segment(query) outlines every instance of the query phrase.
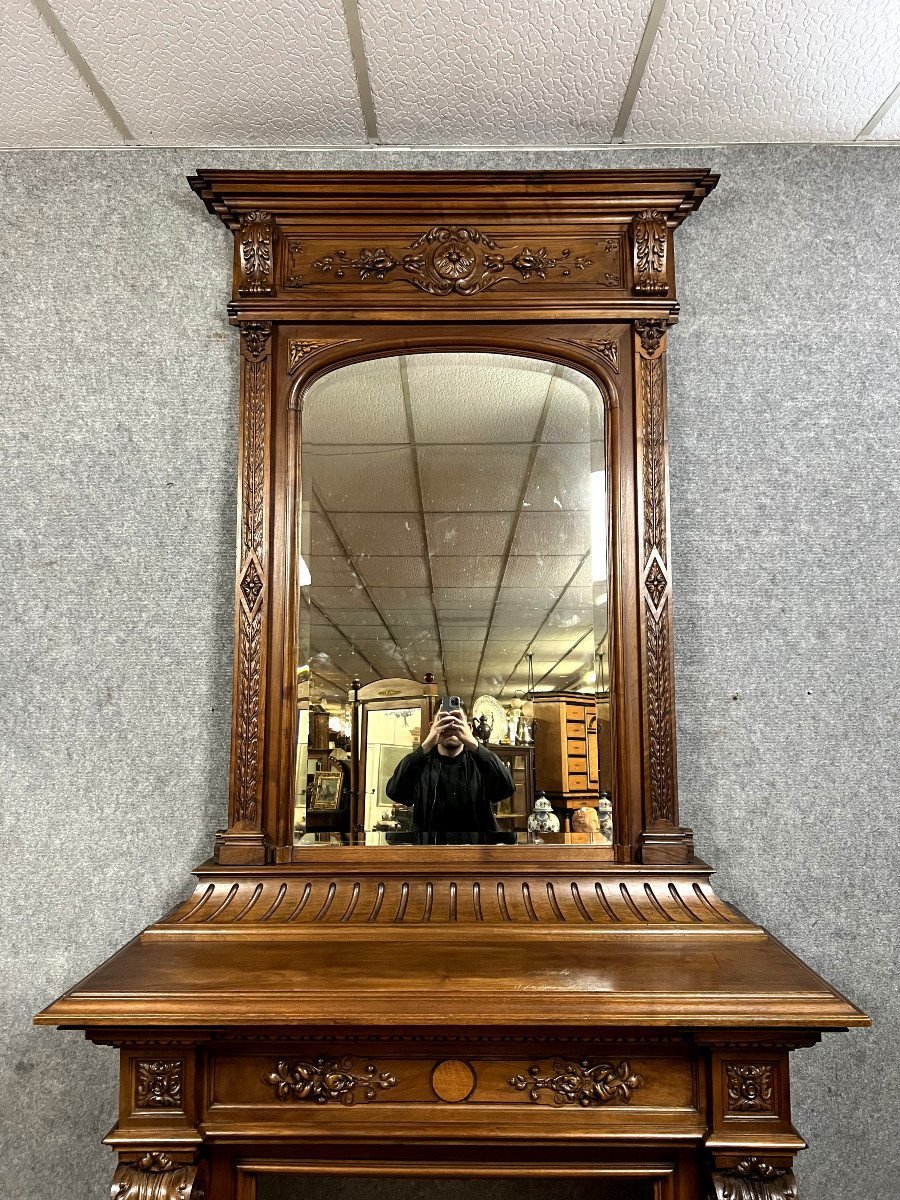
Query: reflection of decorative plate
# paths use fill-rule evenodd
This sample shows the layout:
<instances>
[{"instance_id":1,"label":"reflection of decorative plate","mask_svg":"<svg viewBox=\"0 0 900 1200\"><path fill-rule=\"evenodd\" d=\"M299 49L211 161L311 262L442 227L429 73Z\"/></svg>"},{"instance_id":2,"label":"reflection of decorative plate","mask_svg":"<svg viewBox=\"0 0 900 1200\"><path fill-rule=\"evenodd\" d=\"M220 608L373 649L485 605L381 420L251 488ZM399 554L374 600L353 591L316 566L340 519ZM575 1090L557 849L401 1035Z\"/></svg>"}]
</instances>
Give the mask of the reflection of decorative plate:
<instances>
[{"instance_id":1,"label":"reflection of decorative plate","mask_svg":"<svg viewBox=\"0 0 900 1200\"><path fill-rule=\"evenodd\" d=\"M502 705L494 696L484 695L474 701L470 716L473 721L484 715L491 728L490 740L495 743L506 737L508 733L508 717Z\"/></svg>"}]
</instances>

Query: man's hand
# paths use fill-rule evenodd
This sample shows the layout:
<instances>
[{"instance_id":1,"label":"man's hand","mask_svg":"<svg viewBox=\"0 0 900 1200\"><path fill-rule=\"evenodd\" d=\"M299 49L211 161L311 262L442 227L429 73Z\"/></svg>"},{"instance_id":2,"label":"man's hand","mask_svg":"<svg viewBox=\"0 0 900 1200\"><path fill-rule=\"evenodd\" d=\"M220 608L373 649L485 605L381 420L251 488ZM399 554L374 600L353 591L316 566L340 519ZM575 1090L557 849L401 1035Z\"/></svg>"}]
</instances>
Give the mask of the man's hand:
<instances>
[{"instance_id":1,"label":"man's hand","mask_svg":"<svg viewBox=\"0 0 900 1200\"><path fill-rule=\"evenodd\" d=\"M441 739L454 734L468 749L477 749L478 743L472 733L467 721L461 710L447 710L439 709L435 716L428 734L421 744L422 751L429 752Z\"/></svg>"}]
</instances>

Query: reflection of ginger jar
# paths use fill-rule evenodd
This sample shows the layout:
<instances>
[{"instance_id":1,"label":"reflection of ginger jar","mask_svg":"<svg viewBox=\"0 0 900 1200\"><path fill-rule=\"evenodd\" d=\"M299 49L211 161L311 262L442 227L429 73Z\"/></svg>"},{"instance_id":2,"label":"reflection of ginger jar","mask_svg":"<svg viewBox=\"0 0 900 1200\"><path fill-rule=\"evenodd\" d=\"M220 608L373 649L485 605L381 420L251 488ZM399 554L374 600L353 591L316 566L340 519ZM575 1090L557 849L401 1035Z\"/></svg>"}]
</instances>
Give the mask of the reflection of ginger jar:
<instances>
[{"instance_id":1,"label":"reflection of ginger jar","mask_svg":"<svg viewBox=\"0 0 900 1200\"><path fill-rule=\"evenodd\" d=\"M542 792L537 798L534 808L527 821L527 828L530 833L558 833L560 829L559 817L554 813L550 802Z\"/></svg>"},{"instance_id":2,"label":"reflection of ginger jar","mask_svg":"<svg viewBox=\"0 0 900 1200\"><path fill-rule=\"evenodd\" d=\"M602 793L598 802L597 813L599 818L600 832L606 841L611 843L613 836L612 813L612 807L611 800L608 793Z\"/></svg>"}]
</instances>

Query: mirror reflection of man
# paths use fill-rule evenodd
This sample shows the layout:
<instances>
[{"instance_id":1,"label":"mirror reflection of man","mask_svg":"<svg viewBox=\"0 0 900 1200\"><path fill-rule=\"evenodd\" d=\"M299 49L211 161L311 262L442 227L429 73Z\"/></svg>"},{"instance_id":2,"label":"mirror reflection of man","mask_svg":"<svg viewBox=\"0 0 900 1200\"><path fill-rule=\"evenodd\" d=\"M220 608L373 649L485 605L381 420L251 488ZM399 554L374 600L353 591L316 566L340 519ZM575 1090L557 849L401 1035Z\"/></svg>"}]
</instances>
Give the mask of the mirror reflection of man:
<instances>
[{"instance_id":1,"label":"mirror reflection of man","mask_svg":"<svg viewBox=\"0 0 900 1200\"><path fill-rule=\"evenodd\" d=\"M412 830L424 841L444 842L505 841L509 838L500 831L494 808L516 791L510 771L502 760L474 737L465 713L461 707L450 708L441 706L422 745L402 759L385 788L391 800L412 810Z\"/></svg>"}]
</instances>

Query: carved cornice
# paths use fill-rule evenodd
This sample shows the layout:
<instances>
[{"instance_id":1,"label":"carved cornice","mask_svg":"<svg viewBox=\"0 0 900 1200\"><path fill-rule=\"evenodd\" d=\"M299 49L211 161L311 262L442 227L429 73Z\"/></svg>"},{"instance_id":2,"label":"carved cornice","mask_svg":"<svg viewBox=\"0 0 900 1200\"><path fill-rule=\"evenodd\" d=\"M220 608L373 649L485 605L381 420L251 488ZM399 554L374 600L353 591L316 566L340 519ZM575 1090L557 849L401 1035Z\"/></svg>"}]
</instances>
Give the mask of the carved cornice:
<instances>
[{"instance_id":1,"label":"carved cornice","mask_svg":"<svg viewBox=\"0 0 900 1200\"><path fill-rule=\"evenodd\" d=\"M501 246L493 236L473 226L437 224L411 239L385 239L381 244L350 251L339 247L317 252L310 248L307 262L305 246L296 238L288 246L285 286L293 289L315 284L406 284L435 297L467 297L479 295L503 283L527 284L537 282L563 284L575 280L598 288L622 288L621 242L617 236L583 239L542 238L511 247Z\"/></svg>"},{"instance_id":2,"label":"carved cornice","mask_svg":"<svg viewBox=\"0 0 900 1200\"><path fill-rule=\"evenodd\" d=\"M275 223L271 212L255 210L244 214L241 218L238 242L240 274L238 291L240 295L246 297L271 295L274 291L273 248Z\"/></svg>"},{"instance_id":3,"label":"carved cornice","mask_svg":"<svg viewBox=\"0 0 900 1200\"><path fill-rule=\"evenodd\" d=\"M139 1109L182 1109L182 1099L183 1060L157 1060L141 1060L136 1064L135 1083L135 1106Z\"/></svg>"},{"instance_id":4,"label":"carved cornice","mask_svg":"<svg viewBox=\"0 0 900 1200\"><path fill-rule=\"evenodd\" d=\"M712 1187L711 1200L797 1200L796 1180L792 1171L787 1168L768 1163L756 1157L747 1157L733 1167L713 1171L711 1175Z\"/></svg>"},{"instance_id":5,"label":"carved cornice","mask_svg":"<svg viewBox=\"0 0 900 1200\"><path fill-rule=\"evenodd\" d=\"M551 1092L551 1102L558 1105L577 1103L584 1107L599 1106L616 1103L629 1103L634 1093L643 1084L643 1077L632 1072L626 1059L616 1063L608 1061L591 1064L589 1059L574 1061L555 1059L551 1064L551 1074L542 1074L541 1063L530 1066L527 1076L519 1074L508 1080L508 1085L519 1091L528 1090L531 1102L541 1102L543 1091Z\"/></svg>"},{"instance_id":6,"label":"carved cornice","mask_svg":"<svg viewBox=\"0 0 900 1200\"><path fill-rule=\"evenodd\" d=\"M264 1077L264 1082L274 1088L276 1098L281 1101L312 1102L321 1104L337 1102L350 1106L359 1100L374 1101L378 1090L386 1090L397 1086L398 1080L387 1071L379 1072L374 1064L367 1064L361 1073L353 1071L353 1058L329 1059L320 1057L309 1061L297 1060L279 1060L274 1071Z\"/></svg>"},{"instance_id":7,"label":"carved cornice","mask_svg":"<svg viewBox=\"0 0 900 1200\"><path fill-rule=\"evenodd\" d=\"M634 289L635 293L657 296L666 296L670 290L666 278L667 242L667 230L665 214L657 210L646 210L636 214L631 223L631 231L633 250Z\"/></svg>"},{"instance_id":8,"label":"carved cornice","mask_svg":"<svg viewBox=\"0 0 900 1200\"><path fill-rule=\"evenodd\" d=\"M205 1200L205 1165L175 1162L165 1152L148 1152L137 1160L120 1163L115 1172L111 1189L111 1200Z\"/></svg>"},{"instance_id":9,"label":"carved cornice","mask_svg":"<svg viewBox=\"0 0 900 1200\"><path fill-rule=\"evenodd\" d=\"M727 1101L726 1114L774 1114L774 1064L726 1063L725 1068L727 1091Z\"/></svg>"}]
</instances>

